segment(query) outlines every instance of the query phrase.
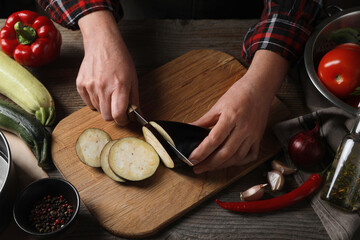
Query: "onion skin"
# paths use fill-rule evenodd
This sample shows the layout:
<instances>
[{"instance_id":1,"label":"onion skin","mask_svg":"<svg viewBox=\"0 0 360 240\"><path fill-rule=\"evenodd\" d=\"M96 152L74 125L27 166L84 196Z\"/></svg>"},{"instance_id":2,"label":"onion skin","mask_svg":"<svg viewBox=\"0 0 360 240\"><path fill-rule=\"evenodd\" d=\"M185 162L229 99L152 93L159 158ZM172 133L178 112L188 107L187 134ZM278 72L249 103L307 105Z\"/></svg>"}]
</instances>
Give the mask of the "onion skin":
<instances>
[{"instance_id":1,"label":"onion skin","mask_svg":"<svg viewBox=\"0 0 360 240\"><path fill-rule=\"evenodd\" d=\"M316 166L322 162L325 156L326 151L325 149L325 145L320 135L318 122L316 126L311 130L301 132L295 135L290 139L288 147L288 152L293 163L298 167L302 169L308 169L312 168Z\"/></svg>"}]
</instances>

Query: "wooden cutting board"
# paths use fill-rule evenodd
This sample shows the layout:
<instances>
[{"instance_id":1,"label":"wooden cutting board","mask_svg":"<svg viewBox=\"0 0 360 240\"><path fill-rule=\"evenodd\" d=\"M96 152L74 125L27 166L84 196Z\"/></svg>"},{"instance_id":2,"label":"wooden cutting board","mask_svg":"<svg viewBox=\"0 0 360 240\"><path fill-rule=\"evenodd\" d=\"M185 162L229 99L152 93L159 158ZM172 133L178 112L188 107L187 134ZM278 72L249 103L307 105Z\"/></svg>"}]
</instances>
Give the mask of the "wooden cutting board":
<instances>
[{"instance_id":1,"label":"wooden cutting board","mask_svg":"<svg viewBox=\"0 0 360 240\"><path fill-rule=\"evenodd\" d=\"M125 127L116 126L113 122L105 122L99 113L84 107L59 122L53 132L52 155L54 163L63 176L75 186L79 192L83 202L91 213L103 227L112 233L124 237L145 237L155 233L228 185L243 176L274 155L280 150L280 146L268 128L266 132L261 147L260 157L257 161L246 166L197 175L193 173L191 168L186 166L176 169L168 169L161 165L153 176L146 180L138 182L117 183L106 176L100 168L92 168L85 165L77 158L75 151L75 143L79 135L87 128L100 128L109 133L113 139L131 136L143 139L140 125L132 123ZM185 122L191 122L197 119L205 113L233 83L244 75L246 70L235 58L222 52L211 50L196 50L187 53L155 70L139 80L141 105L144 116L149 120L169 120ZM269 126L288 117L290 113L279 100L274 99L269 120Z\"/></svg>"}]
</instances>

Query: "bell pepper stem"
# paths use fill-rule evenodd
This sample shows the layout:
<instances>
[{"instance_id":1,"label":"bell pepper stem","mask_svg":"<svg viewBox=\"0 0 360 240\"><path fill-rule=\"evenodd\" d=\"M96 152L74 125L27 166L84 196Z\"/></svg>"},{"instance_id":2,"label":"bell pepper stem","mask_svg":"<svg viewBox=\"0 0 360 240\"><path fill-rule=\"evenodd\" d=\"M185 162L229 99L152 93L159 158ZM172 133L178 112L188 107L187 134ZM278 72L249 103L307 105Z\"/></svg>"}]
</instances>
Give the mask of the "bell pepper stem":
<instances>
[{"instance_id":1,"label":"bell pepper stem","mask_svg":"<svg viewBox=\"0 0 360 240\"><path fill-rule=\"evenodd\" d=\"M16 32L18 42L21 44L26 45L28 45L35 41L36 37L37 37L36 32L34 28L28 26L24 26L22 22L20 21L19 21L14 24L14 28Z\"/></svg>"}]
</instances>

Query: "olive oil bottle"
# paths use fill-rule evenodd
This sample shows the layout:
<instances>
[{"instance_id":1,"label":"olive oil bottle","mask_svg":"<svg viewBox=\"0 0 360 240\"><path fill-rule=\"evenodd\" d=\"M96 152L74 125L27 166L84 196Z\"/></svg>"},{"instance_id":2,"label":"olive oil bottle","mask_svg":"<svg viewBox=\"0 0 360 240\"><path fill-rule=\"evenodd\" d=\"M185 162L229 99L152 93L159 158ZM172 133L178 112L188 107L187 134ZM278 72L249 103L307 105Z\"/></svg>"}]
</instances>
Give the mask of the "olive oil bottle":
<instances>
[{"instance_id":1,"label":"olive oil bottle","mask_svg":"<svg viewBox=\"0 0 360 240\"><path fill-rule=\"evenodd\" d=\"M357 119L353 128L343 139L338 149L321 193L321 199L325 200L333 205L350 212L358 210L360 206L360 118Z\"/></svg>"}]
</instances>

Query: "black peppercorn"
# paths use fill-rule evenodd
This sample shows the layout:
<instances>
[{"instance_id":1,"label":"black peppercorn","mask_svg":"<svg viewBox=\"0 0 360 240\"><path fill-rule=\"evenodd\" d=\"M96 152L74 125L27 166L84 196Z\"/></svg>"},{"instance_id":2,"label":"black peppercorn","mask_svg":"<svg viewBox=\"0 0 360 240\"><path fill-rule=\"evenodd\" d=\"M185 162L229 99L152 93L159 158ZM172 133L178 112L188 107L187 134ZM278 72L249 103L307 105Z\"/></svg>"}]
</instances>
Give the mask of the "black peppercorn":
<instances>
[{"instance_id":1,"label":"black peppercorn","mask_svg":"<svg viewBox=\"0 0 360 240\"><path fill-rule=\"evenodd\" d=\"M41 233L45 233L52 232L61 228L69 221L72 215L73 211L72 206L68 202L62 195L53 197L51 195L47 195L40 199L41 200L36 201L29 215L29 220L34 228Z\"/></svg>"}]
</instances>

